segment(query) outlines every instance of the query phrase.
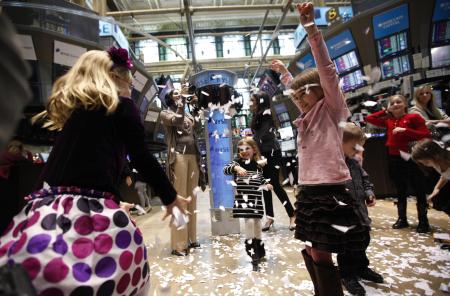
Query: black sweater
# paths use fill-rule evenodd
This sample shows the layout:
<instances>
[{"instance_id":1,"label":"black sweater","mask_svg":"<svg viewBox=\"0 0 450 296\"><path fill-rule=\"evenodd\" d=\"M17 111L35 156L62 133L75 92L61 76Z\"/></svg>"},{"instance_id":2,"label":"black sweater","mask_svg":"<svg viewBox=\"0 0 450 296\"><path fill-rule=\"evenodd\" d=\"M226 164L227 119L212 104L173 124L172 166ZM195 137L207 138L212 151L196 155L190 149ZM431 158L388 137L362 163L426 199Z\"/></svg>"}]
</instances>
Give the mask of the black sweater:
<instances>
[{"instance_id":1,"label":"black sweater","mask_svg":"<svg viewBox=\"0 0 450 296\"><path fill-rule=\"evenodd\" d=\"M261 153L265 153L281 149L280 146L276 138L275 134L276 130L274 122L272 116L269 114L255 114L256 117L252 126L254 134L253 138L257 143L259 149Z\"/></svg>"},{"instance_id":2,"label":"black sweater","mask_svg":"<svg viewBox=\"0 0 450 296\"><path fill-rule=\"evenodd\" d=\"M74 111L59 134L40 179L39 186L45 181L51 186L76 186L82 188L110 192L119 197L119 187L121 175L126 161L126 155L129 155L133 167L137 169L145 181L150 184L166 206L176 199L176 192L159 163L147 149L144 143L144 128L141 122L139 111L131 99L125 98L120 98L119 105L113 114L107 116L105 108L89 111L80 108Z\"/></svg>"}]
</instances>

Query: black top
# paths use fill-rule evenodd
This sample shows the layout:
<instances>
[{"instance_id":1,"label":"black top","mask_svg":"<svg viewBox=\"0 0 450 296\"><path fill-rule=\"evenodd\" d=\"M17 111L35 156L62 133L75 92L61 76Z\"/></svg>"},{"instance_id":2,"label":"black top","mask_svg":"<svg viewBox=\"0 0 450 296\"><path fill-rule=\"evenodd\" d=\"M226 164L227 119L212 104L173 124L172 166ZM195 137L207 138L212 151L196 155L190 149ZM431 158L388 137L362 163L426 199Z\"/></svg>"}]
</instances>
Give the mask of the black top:
<instances>
[{"instance_id":1,"label":"black top","mask_svg":"<svg viewBox=\"0 0 450 296\"><path fill-rule=\"evenodd\" d=\"M126 161L126 155L129 155L132 166L138 170L145 181L152 186L165 205L172 203L176 197L176 192L159 163L147 149L144 143L144 128L141 122L139 111L131 99L121 97L119 104L115 112L111 115L106 115L106 108L88 111L80 108L74 111L59 134L40 179L39 185L42 186L43 180L51 186L72 186L109 192L119 196L119 187L121 175Z\"/></svg>"},{"instance_id":2,"label":"black top","mask_svg":"<svg viewBox=\"0 0 450 296\"><path fill-rule=\"evenodd\" d=\"M280 146L276 138L275 134L276 130L274 122L271 114L257 114L253 125L252 127L254 134L253 138L257 143L259 149L261 153L267 152L271 152L273 150L280 150Z\"/></svg>"}]
</instances>

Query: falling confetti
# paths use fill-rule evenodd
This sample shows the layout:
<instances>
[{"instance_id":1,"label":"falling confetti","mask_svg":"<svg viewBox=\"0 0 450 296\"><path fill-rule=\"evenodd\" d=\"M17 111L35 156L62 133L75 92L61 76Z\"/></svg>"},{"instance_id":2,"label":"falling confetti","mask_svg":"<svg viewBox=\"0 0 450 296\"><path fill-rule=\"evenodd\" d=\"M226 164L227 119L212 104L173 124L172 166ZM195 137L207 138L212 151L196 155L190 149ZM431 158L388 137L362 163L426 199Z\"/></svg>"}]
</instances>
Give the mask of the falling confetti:
<instances>
[{"instance_id":1,"label":"falling confetti","mask_svg":"<svg viewBox=\"0 0 450 296\"><path fill-rule=\"evenodd\" d=\"M305 24L302 26L306 28L309 27L313 26L316 24L313 22L309 22Z\"/></svg>"},{"instance_id":2,"label":"falling confetti","mask_svg":"<svg viewBox=\"0 0 450 296\"><path fill-rule=\"evenodd\" d=\"M356 228L356 225L348 226L350 227L340 225L332 224L331 225L332 227L344 233L345 233L354 228L355 226Z\"/></svg>"},{"instance_id":3,"label":"falling confetti","mask_svg":"<svg viewBox=\"0 0 450 296\"><path fill-rule=\"evenodd\" d=\"M202 94L206 96L210 96L209 95L207 92L203 91L201 91Z\"/></svg>"},{"instance_id":4,"label":"falling confetti","mask_svg":"<svg viewBox=\"0 0 450 296\"><path fill-rule=\"evenodd\" d=\"M219 205L219 209L222 211L225 211L225 207L222 205L220 207Z\"/></svg>"},{"instance_id":5,"label":"falling confetti","mask_svg":"<svg viewBox=\"0 0 450 296\"><path fill-rule=\"evenodd\" d=\"M285 185L289 183L289 178L285 179L282 183L282 185Z\"/></svg>"},{"instance_id":6,"label":"falling confetti","mask_svg":"<svg viewBox=\"0 0 450 296\"><path fill-rule=\"evenodd\" d=\"M365 31L365 35L368 35L370 31L370 27L367 27Z\"/></svg>"},{"instance_id":7,"label":"falling confetti","mask_svg":"<svg viewBox=\"0 0 450 296\"><path fill-rule=\"evenodd\" d=\"M277 169L280 169L280 166L277 165L273 166Z\"/></svg>"},{"instance_id":8,"label":"falling confetti","mask_svg":"<svg viewBox=\"0 0 450 296\"><path fill-rule=\"evenodd\" d=\"M354 148L356 148L354 149L360 152L363 152L364 150L364 149L361 145L357 144L356 144Z\"/></svg>"},{"instance_id":9,"label":"falling confetti","mask_svg":"<svg viewBox=\"0 0 450 296\"><path fill-rule=\"evenodd\" d=\"M407 161L411 158L411 154L405 152L400 150L400 156L406 161Z\"/></svg>"},{"instance_id":10,"label":"falling confetti","mask_svg":"<svg viewBox=\"0 0 450 296\"><path fill-rule=\"evenodd\" d=\"M343 121L342 121L338 123L338 126L341 128L345 128L347 124L347 122Z\"/></svg>"}]
</instances>

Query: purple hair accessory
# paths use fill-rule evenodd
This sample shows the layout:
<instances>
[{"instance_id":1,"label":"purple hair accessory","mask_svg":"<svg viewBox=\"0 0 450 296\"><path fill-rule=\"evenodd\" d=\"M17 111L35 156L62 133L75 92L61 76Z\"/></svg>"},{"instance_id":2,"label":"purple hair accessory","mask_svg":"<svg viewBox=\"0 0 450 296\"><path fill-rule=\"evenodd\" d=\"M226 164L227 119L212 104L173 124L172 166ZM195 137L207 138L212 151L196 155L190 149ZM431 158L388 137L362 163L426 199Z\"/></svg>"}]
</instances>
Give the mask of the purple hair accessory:
<instances>
[{"instance_id":1,"label":"purple hair accessory","mask_svg":"<svg viewBox=\"0 0 450 296\"><path fill-rule=\"evenodd\" d=\"M127 49L119 48L112 47L107 51L110 57L114 64L114 66L128 68L126 69L131 70L133 66L131 59L129 57Z\"/></svg>"}]
</instances>

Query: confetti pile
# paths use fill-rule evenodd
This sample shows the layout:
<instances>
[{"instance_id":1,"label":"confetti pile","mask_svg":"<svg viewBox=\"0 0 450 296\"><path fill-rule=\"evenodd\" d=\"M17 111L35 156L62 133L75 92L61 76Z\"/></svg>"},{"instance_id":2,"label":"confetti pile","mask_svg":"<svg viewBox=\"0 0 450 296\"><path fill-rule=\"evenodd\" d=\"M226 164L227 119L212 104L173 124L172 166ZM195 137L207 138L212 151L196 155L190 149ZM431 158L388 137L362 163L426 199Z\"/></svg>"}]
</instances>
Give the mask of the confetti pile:
<instances>
[{"instance_id":1,"label":"confetti pile","mask_svg":"<svg viewBox=\"0 0 450 296\"><path fill-rule=\"evenodd\" d=\"M293 238L293 232L288 230L288 219L281 204L274 197L274 203L276 220L273 230L263 234L268 259L260 265L260 272L253 272L250 259L244 252L244 235L211 236L209 205L209 197L198 197L198 230L201 248L192 250L188 257L176 257L170 255L170 238L166 223L161 221L162 211L152 211L149 215L137 217L137 222L143 232L148 249L152 284L149 295L313 295L313 287L299 251L304 248L304 244ZM417 234L414 229L418 222L415 211L415 201L409 200L408 215L410 228L395 231L390 227L396 220L396 209L392 200L377 200L377 205L369 210L373 222L371 235L372 239L367 253L373 268L384 276L385 281L382 285L361 281L369 295L447 295L442 290L450 285L450 252L440 249L439 244L434 242L431 234ZM443 213L430 209L429 218L434 232L450 232L450 219ZM288 196L294 201L292 190Z\"/></svg>"}]
</instances>

